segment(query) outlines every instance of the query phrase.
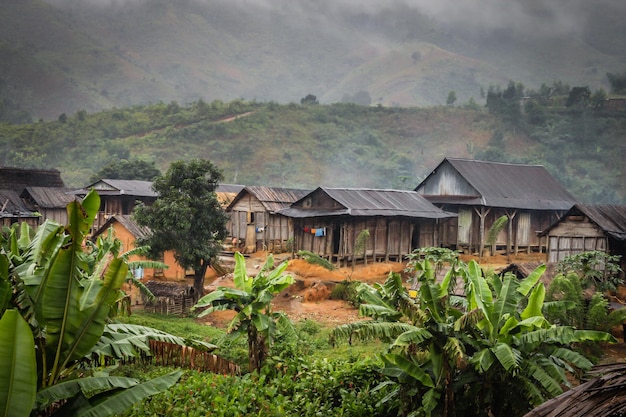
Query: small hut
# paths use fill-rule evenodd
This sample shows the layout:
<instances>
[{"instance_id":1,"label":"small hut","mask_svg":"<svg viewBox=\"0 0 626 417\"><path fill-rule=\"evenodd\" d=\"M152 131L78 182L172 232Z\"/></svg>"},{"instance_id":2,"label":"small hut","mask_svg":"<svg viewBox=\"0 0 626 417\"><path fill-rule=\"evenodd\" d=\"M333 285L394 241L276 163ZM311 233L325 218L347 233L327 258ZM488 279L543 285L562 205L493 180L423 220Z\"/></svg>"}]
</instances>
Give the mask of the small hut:
<instances>
[{"instance_id":1,"label":"small hut","mask_svg":"<svg viewBox=\"0 0 626 417\"><path fill-rule=\"evenodd\" d=\"M194 305L195 296L195 292L192 286L181 283L161 281L153 281L145 282L145 285L150 291L154 295L154 299L151 299L145 295L143 295L144 310L148 312L164 314L165 315L177 315L181 316L187 314Z\"/></svg>"},{"instance_id":2,"label":"small hut","mask_svg":"<svg viewBox=\"0 0 626 417\"><path fill-rule=\"evenodd\" d=\"M602 251L614 256L621 256L621 268L626 271L626 205L592 205L576 204L562 217L549 227L541 232L539 236L547 236L548 245L547 250L548 262L558 262L566 257L588 251Z\"/></svg>"},{"instance_id":3,"label":"small hut","mask_svg":"<svg viewBox=\"0 0 626 417\"><path fill-rule=\"evenodd\" d=\"M258 186L248 186L241 190L227 208L226 212L230 215L229 230L233 249L245 253L250 253L262 250L267 250L275 253L286 252L289 241L293 238L293 228L291 219L279 213L280 210L289 207L289 205L308 193L306 190Z\"/></svg>"}]
</instances>

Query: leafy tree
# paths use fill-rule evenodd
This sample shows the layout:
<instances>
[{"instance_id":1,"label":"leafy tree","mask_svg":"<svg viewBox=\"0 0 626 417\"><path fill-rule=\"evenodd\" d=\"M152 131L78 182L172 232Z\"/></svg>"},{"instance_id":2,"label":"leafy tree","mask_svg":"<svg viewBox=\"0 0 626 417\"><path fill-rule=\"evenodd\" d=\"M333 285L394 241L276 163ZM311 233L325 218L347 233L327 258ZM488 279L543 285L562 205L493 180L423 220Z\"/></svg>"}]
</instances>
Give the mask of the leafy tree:
<instances>
[{"instance_id":1,"label":"leafy tree","mask_svg":"<svg viewBox=\"0 0 626 417\"><path fill-rule=\"evenodd\" d=\"M182 375L179 371L142 383L132 378L108 376L102 369L97 374L92 367L93 355L100 356L95 350L98 344L113 350L103 336L111 308L122 295L120 289L125 280L128 268L124 260L110 253L94 264L85 261L89 254L84 252L82 245L98 211L100 199L92 190L80 204L76 201L68 205L69 225L63 226L47 220L32 237L26 222L18 228L12 228L4 241L0 261L0 332L3 336L0 340L0 412L4 415L16 416L41 415L110 415L121 412L134 403L170 387ZM117 346L133 353L131 346L142 345L134 335Z\"/></svg>"},{"instance_id":2,"label":"leafy tree","mask_svg":"<svg viewBox=\"0 0 626 417\"><path fill-rule=\"evenodd\" d=\"M517 124L521 117L521 107L520 100L523 96L524 88L522 84L516 84L512 81L510 81L506 89L502 91L499 86L497 87L490 87L487 93L486 101L486 105L490 113L501 116L506 122L513 124Z\"/></svg>"},{"instance_id":3,"label":"leafy tree","mask_svg":"<svg viewBox=\"0 0 626 417\"><path fill-rule=\"evenodd\" d=\"M606 333L575 329L571 327L550 325L542 313L545 289L539 279L546 267L539 268L521 282L512 274L485 276L475 261L450 268L441 282L436 281L433 267L425 259L421 264L419 277L420 285L416 298L409 297L398 274L391 274L384 285L370 286L364 283L359 292L362 302L360 313L374 319L338 327L332 332L335 340L367 340L374 337L392 341L382 357L386 364L383 371L390 379L381 384L396 386L386 401L400 398L407 408L399 411L405 415L447 416L520 415L549 398L562 393L562 387L571 384L565 374L569 371L590 369L591 362L570 348L573 343L589 340L616 340ZM457 278L463 278L466 299L460 298L451 291Z\"/></svg>"},{"instance_id":4,"label":"leafy tree","mask_svg":"<svg viewBox=\"0 0 626 417\"><path fill-rule=\"evenodd\" d=\"M572 107L576 106L580 108L586 108L589 102L591 96L591 92L588 86L582 87L574 87L571 89L566 102L566 107Z\"/></svg>"},{"instance_id":5,"label":"leafy tree","mask_svg":"<svg viewBox=\"0 0 626 417\"><path fill-rule=\"evenodd\" d=\"M319 102L316 96L311 94L307 94L307 96L306 96L300 100L300 103L304 105L309 104L315 104L313 105L319 104Z\"/></svg>"},{"instance_id":6,"label":"leafy tree","mask_svg":"<svg viewBox=\"0 0 626 417\"><path fill-rule=\"evenodd\" d=\"M134 215L139 224L150 228L152 235L139 241L139 245L149 245L153 255L160 254L167 250L173 250L175 258L179 265L186 269L193 269L195 294L198 298L204 294L204 281L207 270L218 255L227 232L225 227L227 216L218 201L215 191L223 175L210 161L196 159L188 162L180 161L172 163L166 174L155 179L153 183L153 188L159 196L151 206L141 205L136 208Z\"/></svg>"},{"instance_id":7,"label":"leafy tree","mask_svg":"<svg viewBox=\"0 0 626 417\"><path fill-rule=\"evenodd\" d=\"M455 91L450 91L448 94L446 101L446 105L449 106L453 106L457 99L457 97Z\"/></svg>"},{"instance_id":8,"label":"leafy tree","mask_svg":"<svg viewBox=\"0 0 626 417\"><path fill-rule=\"evenodd\" d=\"M626 94L626 72L620 74L618 73L607 73L606 75L611 87L611 92L615 94Z\"/></svg>"},{"instance_id":9,"label":"leafy tree","mask_svg":"<svg viewBox=\"0 0 626 417\"><path fill-rule=\"evenodd\" d=\"M151 181L162 174L156 167L155 163L137 159L133 159L129 160L125 159L121 159L112 162L100 169L96 175L91 178L92 181L96 181L100 179L112 179L135 180Z\"/></svg>"},{"instance_id":10,"label":"leafy tree","mask_svg":"<svg viewBox=\"0 0 626 417\"><path fill-rule=\"evenodd\" d=\"M274 268L274 256L270 255L255 277L248 277L246 270L245 259L241 253L235 252L235 258L234 283L236 288L220 287L199 300L193 309L203 309L199 315L201 317L215 311L222 310L233 310L237 313L229 325L228 331L232 336L246 335L248 342L249 368L251 372L260 370L267 357L269 349L277 333L278 326L291 337L297 337L293 325L287 316L282 312L271 312L271 302L273 297L296 281L289 275L283 274L288 265L286 261Z\"/></svg>"}]
</instances>

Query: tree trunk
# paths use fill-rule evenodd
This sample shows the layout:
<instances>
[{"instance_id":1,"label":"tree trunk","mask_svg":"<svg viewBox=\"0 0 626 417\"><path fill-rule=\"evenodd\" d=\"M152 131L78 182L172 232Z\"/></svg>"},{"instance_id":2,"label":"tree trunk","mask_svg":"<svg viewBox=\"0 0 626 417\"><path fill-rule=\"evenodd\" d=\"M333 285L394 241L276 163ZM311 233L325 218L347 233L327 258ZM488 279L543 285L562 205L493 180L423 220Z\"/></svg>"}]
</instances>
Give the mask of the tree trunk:
<instances>
[{"instance_id":1,"label":"tree trunk","mask_svg":"<svg viewBox=\"0 0 626 417\"><path fill-rule=\"evenodd\" d=\"M248 329L248 343L249 365L249 369L251 373L255 371L260 371L260 370L267 355L267 349L265 339L262 335L258 333L257 329L250 322Z\"/></svg>"},{"instance_id":2,"label":"tree trunk","mask_svg":"<svg viewBox=\"0 0 626 417\"><path fill-rule=\"evenodd\" d=\"M195 302L204 295L204 280L209 264L208 262L202 262L202 264L194 268L194 284Z\"/></svg>"}]
</instances>

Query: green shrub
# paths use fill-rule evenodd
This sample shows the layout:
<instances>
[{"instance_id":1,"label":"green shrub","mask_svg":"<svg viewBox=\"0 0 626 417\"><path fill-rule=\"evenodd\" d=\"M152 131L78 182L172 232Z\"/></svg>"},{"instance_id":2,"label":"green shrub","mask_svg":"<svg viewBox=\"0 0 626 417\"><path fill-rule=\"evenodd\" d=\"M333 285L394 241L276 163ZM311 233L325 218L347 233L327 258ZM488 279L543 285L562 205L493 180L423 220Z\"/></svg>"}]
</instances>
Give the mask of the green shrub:
<instances>
[{"instance_id":1,"label":"green shrub","mask_svg":"<svg viewBox=\"0 0 626 417\"><path fill-rule=\"evenodd\" d=\"M276 364L273 373L250 374L235 377L186 371L178 384L168 391L136 405L124 417L158 415L195 417L200 416L289 416L298 415L302 417L317 416L382 416L394 414L393 406L386 404L384 409L378 403L388 393L385 388L374 390L382 377L380 373L381 363L370 360L355 362L318 360L309 362L301 359L287 363Z\"/></svg>"},{"instance_id":2,"label":"green shrub","mask_svg":"<svg viewBox=\"0 0 626 417\"><path fill-rule=\"evenodd\" d=\"M356 281L352 281L344 280L334 286L329 297L330 299L335 300L342 300L350 302L352 305L357 306L358 304L358 293L357 288L360 282Z\"/></svg>"}]
</instances>

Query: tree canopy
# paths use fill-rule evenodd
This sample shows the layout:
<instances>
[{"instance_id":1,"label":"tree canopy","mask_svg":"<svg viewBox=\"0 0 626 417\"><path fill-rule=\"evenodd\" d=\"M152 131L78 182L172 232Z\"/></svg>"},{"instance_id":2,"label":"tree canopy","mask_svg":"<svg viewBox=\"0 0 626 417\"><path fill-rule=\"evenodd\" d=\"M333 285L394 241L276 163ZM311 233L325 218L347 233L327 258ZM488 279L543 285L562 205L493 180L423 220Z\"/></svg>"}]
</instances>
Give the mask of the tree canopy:
<instances>
[{"instance_id":1,"label":"tree canopy","mask_svg":"<svg viewBox=\"0 0 626 417\"><path fill-rule=\"evenodd\" d=\"M157 200L151 206L139 205L134 214L138 223L151 229L151 235L139 243L150 246L154 257L168 250L173 250L177 263L185 269L194 269L194 288L198 297L203 295L204 278L207 270L217 256L221 248L221 242L225 237L227 216L219 203L215 192L219 182L223 179L221 171L208 160L195 159L188 162L178 161L172 163L166 174L155 179L152 186L158 194Z\"/></svg>"}]
</instances>

